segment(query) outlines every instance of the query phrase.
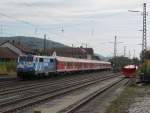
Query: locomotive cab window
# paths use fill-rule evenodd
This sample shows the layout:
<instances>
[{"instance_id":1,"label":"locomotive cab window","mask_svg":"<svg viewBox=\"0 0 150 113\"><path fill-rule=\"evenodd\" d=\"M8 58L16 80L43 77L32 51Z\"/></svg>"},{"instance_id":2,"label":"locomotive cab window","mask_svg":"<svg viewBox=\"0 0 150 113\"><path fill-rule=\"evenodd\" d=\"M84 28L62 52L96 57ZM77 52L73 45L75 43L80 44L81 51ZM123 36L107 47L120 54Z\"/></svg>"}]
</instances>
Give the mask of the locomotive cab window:
<instances>
[{"instance_id":1,"label":"locomotive cab window","mask_svg":"<svg viewBox=\"0 0 150 113\"><path fill-rule=\"evenodd\" d=\"M24 62L28 59L24 56L20 56L19 58L19 62Z\"/></svg>"},{"instance_id":2,"label":"locomotive cab window","mask_svg":"<svg viewBox=\"0 0 150 113\"><path fill-rule=\"evenodd\" d=\"M52 59L50 59L50 62L53 63L55 61Z\"/></svg>"},{"instance_id":3,"label":"locomotive cab window","mask_svg":"<svg viewBox=\"0 0 150 113\"><path fill-rule=\"evenodd\" d=\"M28 56L27 59L28 62L32 62L33 61L33 57L32 56Z\"/></svg>"},{"instance_id":4,"label":"locomotive cab window","mask_svg":"<svg viewBox=\"0 0 150 113\"><path fill-rule=\"evenodd\" d=\"M43 62L43 58L41 58L40 57L39 62Z\"/></svg>"}]
</instances>

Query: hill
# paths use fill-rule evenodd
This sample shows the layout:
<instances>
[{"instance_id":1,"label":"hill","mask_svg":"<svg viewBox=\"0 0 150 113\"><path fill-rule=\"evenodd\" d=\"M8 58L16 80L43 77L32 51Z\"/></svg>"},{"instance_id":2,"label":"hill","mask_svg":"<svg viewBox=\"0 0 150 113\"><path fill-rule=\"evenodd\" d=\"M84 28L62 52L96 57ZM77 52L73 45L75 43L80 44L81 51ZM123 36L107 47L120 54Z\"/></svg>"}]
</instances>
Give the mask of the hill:
<instances>
[{"instance_id":1,"label":"hill","mask_svg":"<svg viewBox=\"0 0 150 113\"><path fill-rule=\"evenodd\" d=\"M32 49L39 49L43 48L44 42L44 40L36 37L32 37L20 36L16 36L12 37L0 37L0 43L2 43L9 40L9 41L13 41L13 40L18 42L19 41L24 45L29 48ZM65 45L60 43L49 40L47 40L46 45L47 43L47 48L54 48L65 47L69 47Z\"/></svg>"}]
</instances>

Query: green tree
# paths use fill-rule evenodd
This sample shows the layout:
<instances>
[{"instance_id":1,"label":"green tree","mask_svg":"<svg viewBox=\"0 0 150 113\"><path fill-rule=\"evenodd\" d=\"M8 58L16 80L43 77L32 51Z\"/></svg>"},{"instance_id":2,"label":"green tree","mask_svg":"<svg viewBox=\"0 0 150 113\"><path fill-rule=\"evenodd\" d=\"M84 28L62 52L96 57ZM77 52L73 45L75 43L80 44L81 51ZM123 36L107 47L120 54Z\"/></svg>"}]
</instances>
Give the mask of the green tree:
<instances>
[{"instance_id":1,"label":"green tree","mask_svg":"<svg viewBox=\"0 0 150 113\"><path fill-rule=\"evenodd\" d=\"M140 60L139 59L135 57L135 58L132 59L132 62L133 64L138 66L140 64Z\"/></svg>"},{"instance_id":2,"label":"green tree","mask_svg":"<svg viewBox=\"0 0 150 113\"><path fill-rule=\"evenodd\" d=\"M140 62L138 58L128 59L130 58L122 56L118 56L115 58L111 58L109 61L111 62L114 69L114 71L120 71L120 69L126 65L130 65L131 64L135 65L139 65L139 61Z\"/></svg>"}]
</instances>

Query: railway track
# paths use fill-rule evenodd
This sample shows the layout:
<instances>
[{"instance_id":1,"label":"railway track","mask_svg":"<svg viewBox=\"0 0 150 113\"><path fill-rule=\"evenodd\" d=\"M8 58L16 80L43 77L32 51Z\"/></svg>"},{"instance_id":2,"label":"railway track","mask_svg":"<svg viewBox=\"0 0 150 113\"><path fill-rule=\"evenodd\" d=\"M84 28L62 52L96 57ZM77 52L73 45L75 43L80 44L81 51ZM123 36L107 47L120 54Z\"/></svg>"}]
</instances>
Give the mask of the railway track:
<instances>
[{"instance_id":1,"label":"railway track","mask_svg":"<svg viewBox=\"0 0 150 113\"><path fill-rule=\"evenodd\" d=\"M3 81L9 81L16 80L16 77L0 77L0 82Z\"/></svg>"},{"instance_id":2,"label":"railway track","mask_svg":"<svg viewBox=\"0 0 150 113\"><path fill-rule=\"evenodd\" d=\"M15 83L16 81L17 80L13 81L1 81L0 84L1 89L2 88L7 85L11 83Z\"/></svg>"},{"instance_id":3,"label":"railway track","mask_svg":"<svg viewBox=\"0 0 150 113\"><path fill-rule=\"evenodd\" d=\"M2 87L6 85L11 83L15 83L17 80L17 78L15 77L1 77L0 80L0 87Z\"/></svg>"},{"instance_id":4,"label":"railway track","mask_svg":"<svg viewBox=\"0 0 150 113\"><path fill-rule=\"evenodd\" d=\"M21 85L27 85L32 83L36 83L36 81L21 81L16 78L15 79L3 80L0 81L0 90L3 90L8 88L17 86L17 87Z\"/></svg>"},{"instance_id":5,"label":"railway track","mask_svg":"<svg viewBox=\"0 0 150 113\"><path fill-rule=\"evenodd\" d=\"M27 81L21 81L16 78L10 78L0 79L0 90L6 90L4 89L8 90L6 89L10 90L15 88L16 86L16 88L19 87L24 87L26 85L32 85L37 84L38 85L40 83L46 82L46 81L50 82L54 81L58 79L62 79L65 78L63 79L69 78L73 78L79 75L80 75L80 74L72 76L69 75L68 77L64 76L58 77L59 78L56 77L52 78L48 78L48 80L46 79L33 80L35 81L31 80ZM102 72L99 74L104 75L109 74L106 72ZM84 75L88 76L91 74L83 74L80 76L82 76L86 77Z\"/></svg>"},{"instance_id":6,"label":"railway track","mask_svg":"<svg viewBox=\"0 0 150 113\"><path fill-rule=\"evenodd\" d=\"M81 78L79 79L74 80L69 82L67 81L63 82L65 81L61 82L63 83L57 82L61 85L49 86L44 89L45 90L41 89L33 91L27 93L27 92L22 93L22 96L18 96L18 98L14 99L10 99L6 101L0 101L0 112L3 113L9 113L19 109L21 109L28 106L38 103L43 101L57 96L60 95L64 94L69 92L86 86L102 81L116 77L111 75L109 76L105 76L107 77L101 76L97 76L84 79L81 80Z\"/></svg>"},{"instance_id":7,"label":"railway track","mask_svg":"<svg viewBox=\"0 0 150 113\"><path fill-rule=\"evenodd\" d=\"M117 87L121 85L122 83L124 86L127 85L129 80L123 78L119 80L111 83L112 84L106 85L106 86L101 88L98 90L97 90L94 92L83 98L75 103L60 111L58 113L81 113L79 111L77 112L77 110L81 108L86 104L87 104L93 99L105 92L111 88L116 87L117 85ZM91 108L91 106L88 106L88 108L85 108L87 109L82 111L88 111L87 113L91 113L90 112L87 110ZM94 103L93 104L94 106Z\"/></svg>"},{"instance_id":8,"label":"railway track","mask_svg":"<svg viewBox=\"0 0 150 113\"><path fill-rule=\"evenodd\" d=\"M23 94L24 91L31 90L37 88L41 88L47 86L52 86L57 84L57 83L61 84L59 83L66 82L66 83L72 81L76 81L80 78L77 77L77 78L72 77L74 78L66 78L53 81L52 80L48 81L38 82L39 83L34 83L23 85L18 86L9 88L1 89L0 92L0 96L6 95L7 97L7 94L17 93L20 92L18 93L22 92ZM81 76L80 79L84 79L83 78L85 79L89 77L90 76ZM91 77L93 78L97 76L99 75L95 75L93 76ZM113 74L108 74L107 76L109 76ZM102 75L104 76L100 76L102 77L107 75Z\"/></svg>"}]
</instances>

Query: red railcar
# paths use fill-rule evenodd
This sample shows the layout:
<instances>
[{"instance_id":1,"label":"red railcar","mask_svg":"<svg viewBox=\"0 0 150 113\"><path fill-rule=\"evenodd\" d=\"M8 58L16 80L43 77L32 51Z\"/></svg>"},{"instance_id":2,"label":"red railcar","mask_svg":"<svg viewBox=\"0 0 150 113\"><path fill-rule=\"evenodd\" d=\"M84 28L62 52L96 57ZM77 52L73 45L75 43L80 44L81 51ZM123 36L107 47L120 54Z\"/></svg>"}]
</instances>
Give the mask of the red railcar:
<instances>
[{"instance_id":1,"label":"red railcar","mask_svg":"<svg viewBox=\"0 0 150 113\"><path fill-rule=\"evenodd\" d=\"M137 67L134 65L128 65L124 66L121 70L121 71L123 75L124 76L130 78L131 77L135 77L136 73L135 75Z\"/></svg>"}]
</instances>

